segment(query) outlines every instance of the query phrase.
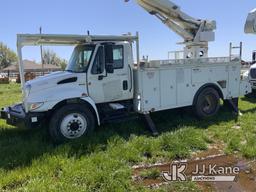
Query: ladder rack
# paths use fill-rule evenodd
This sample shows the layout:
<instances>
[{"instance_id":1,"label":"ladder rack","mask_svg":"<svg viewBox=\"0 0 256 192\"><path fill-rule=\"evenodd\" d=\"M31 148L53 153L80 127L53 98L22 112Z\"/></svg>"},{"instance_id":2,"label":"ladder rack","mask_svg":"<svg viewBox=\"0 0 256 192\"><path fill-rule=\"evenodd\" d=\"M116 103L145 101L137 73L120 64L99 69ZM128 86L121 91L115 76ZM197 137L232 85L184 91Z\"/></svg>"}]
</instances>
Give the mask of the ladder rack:
<instances>
[{"instance_id":1,"label":"ladder rack","mask_svg":"<svg viewBox=\"0 0 256 192\"><path fill-rule=\"evenodd\" d=\"M235 58L239 57L241 61L242 57L243 44L244 43L240 42L239 46L233 46L232 42L231 44L230 42L230 50L229 48L230 52L229 50L230 54L229 52L230 57L230 61L234 59ZM239 54L233 54L234 49L235 50L239 50Z\"/></svg>"}]
</instances>

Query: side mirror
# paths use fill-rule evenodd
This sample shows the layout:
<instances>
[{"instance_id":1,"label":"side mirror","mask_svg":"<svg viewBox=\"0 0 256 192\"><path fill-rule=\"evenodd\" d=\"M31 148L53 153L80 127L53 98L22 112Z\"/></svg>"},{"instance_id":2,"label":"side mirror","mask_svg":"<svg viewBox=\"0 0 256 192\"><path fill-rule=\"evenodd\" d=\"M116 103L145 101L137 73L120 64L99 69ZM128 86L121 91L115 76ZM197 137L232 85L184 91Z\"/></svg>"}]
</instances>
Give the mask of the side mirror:
<instances>
[{"instance_id":1,"label":"side mirror","mask_svg":"<svg viewBox=\"0 0 256 192\"><path fill-rule=\"evenodd\" d=\"M254 51L252 55L252 60L254 64L256 61L256 51Z\"/></svg>"},{"instance_id":2,"label":"side mirror","mask_svg":"<svg viewBox=\"0 0 256 192\"><path fill-rule=\"evenodd\" d=\"M105 63L108 64L113 64L113 45L111 44L107 44L109 45L105 45L104 49L105 47Z\"/></svg>"},{"instance_id":3,"label":"side mirror","mask_svg":"<svg viewBox=\"0 0 256 192\"><path fill-rule=\"evenodd\" d=\"M113 62L114 64L113 57L113 46L112 44L108 44L104 46L105 50L105 64L106 72L109 73L114 73Z\"/></svg>"},{"instance_id":4,"label":"side mirror","mask_svg":"<svg viewBox=\"0 0 256 192\"><path fill-rule=\"evenodd\" d=\"M114 73L114 70L112 62L111 64L109 64L107 62L106 67L106 72L109 73Z\"/></svg>"}]
</instances>

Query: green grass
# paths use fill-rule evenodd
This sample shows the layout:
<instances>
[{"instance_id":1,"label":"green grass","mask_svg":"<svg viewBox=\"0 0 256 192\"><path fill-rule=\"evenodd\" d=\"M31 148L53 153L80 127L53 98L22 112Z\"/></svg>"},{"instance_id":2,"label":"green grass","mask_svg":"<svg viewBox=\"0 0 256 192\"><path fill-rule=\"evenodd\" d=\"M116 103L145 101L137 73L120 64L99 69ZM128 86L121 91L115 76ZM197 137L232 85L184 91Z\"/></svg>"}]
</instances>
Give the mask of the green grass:
<instances>
[{"instance_id":1,"label":"green grass","mask_svg":"<svg viewBox=\"0 0 256 192\"><path fill-rule=\"evenodd\" d=\"M82 139L62 145L56 146L51 142L46 129L31 130L19 129L6 125L4 121L0 120L0 191L111 191L148 191L150 190L138 185L134 185L132 178L132 171L131 166L136 164L153 163L161 161L166 162L175 159L189 158L192 151L206 150L209 143L224 141L227 146L225 150L228 154L236 152L248 158L256 158L256 143L255 139L256 133L256 118L255 114L256 108L256 99L250 99L242 98L240 101L240 108L244 115L238 118L226 109L222 109L218 116L207 120L199 121L194 117L190 109L182 109L162 112L154 114L153 118L158 128L161 132L161 135L153 138L140 121L133 121L117 124L104 125L97 129L91 137ZM21 97L18 85L13 84L9 85L0 85L0 107L6 106L15 103L19 101ZM199 191L194 183L172 183L159 189L151 191Z\"/></svg>"},{"instance_id":2,"label":"green grass","mask_svg":"<svg viewBox=\"0 0 256 192\"><path fill-rule=\"evenodd\" d=\"M151 168L153 169L148 169L141 172L140 175L142 178L149 179L156 179L160 177L161 173L161 171L157 168Z\"/></svg>"}]
</instances>

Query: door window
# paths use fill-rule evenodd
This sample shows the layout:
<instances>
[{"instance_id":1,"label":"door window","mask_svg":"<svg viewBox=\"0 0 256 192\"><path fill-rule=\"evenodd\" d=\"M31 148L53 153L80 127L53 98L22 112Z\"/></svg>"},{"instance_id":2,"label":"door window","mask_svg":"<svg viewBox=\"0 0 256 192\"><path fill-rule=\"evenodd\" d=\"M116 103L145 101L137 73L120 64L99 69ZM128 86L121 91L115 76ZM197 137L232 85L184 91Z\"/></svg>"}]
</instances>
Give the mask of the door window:
<instances>
[{"instance_id":1,"label":"door window","mask_svg":"<svg viewBox=\"0 0 256 192\"><path fill-rule=\"evenodd\" d=\"M114 45L113 48L113 68L116 69L122 69L124 66L124 59L123 54L124 56L123 46L121 45Z\"/></svg>"},{"instance_id":2,"label":"door window","mask_svg":"<svg viewBox=\"0 0 256 192\"><path fill-rule=\"evenodd\" d=\"M91 73L94 74L100 74L104 72L104 62L103 51L103 47L101 47L103 46L99 47L93 64Z\"/></svg>"}]
</instances>

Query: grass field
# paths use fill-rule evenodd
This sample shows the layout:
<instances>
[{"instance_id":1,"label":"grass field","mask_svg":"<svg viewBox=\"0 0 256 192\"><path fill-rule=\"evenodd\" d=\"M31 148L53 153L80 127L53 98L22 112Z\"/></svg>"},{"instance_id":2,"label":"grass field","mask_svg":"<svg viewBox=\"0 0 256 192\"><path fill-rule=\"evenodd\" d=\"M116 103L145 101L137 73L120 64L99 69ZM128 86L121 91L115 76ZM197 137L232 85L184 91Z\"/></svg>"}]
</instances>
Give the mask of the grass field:
<instances>
[{"instance_id":1,"label":"grass field","mask_svg":"<svg viewBox=\"0 0 256 192\"><path fill-rule=\"evenodd\" d=\"M234 114L226 109L222 108L220 112L216 117L201 121L197 121L190 109L184 109L161 112L153 115L153 119L161 133L159 137L152 137L140 121L125 122L123 123L106 125L98 128L90 138L81 139L73 142L58 146L53 145L47 133L47 129L33 130L19 129L6 125L4 121L0 120L0 191L110 191L108 192L121 191L200 191L194 183L173 183L160 189L152 190L146 188L141 185L132 183L132 166L145 163L168 162L175 159L189 158L192 152L202 150L206 150L209 144L214 143L225 142L225 153L236 153L247 158L252 158L256 157L256 142L255 138L256 134L256 117L255 113L256 109L256 99L241 98L239 107L243 115L237 118ZM6 106L14 103L20 101L21 96L20 94L19 85L12 84L10 85L0 85L0 107Z\"/></svg>"}]
</instances>

